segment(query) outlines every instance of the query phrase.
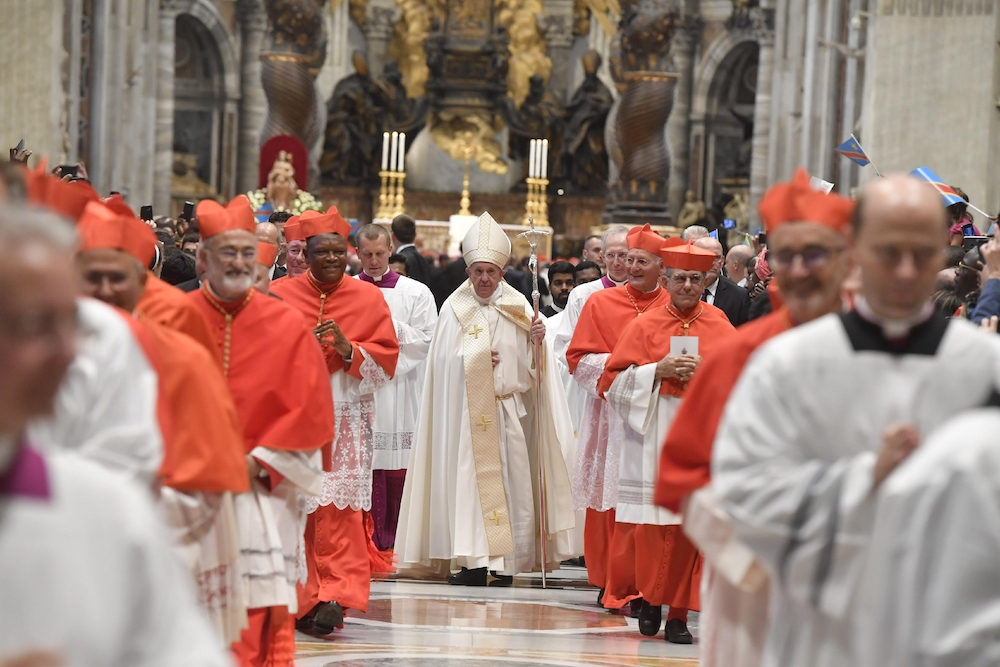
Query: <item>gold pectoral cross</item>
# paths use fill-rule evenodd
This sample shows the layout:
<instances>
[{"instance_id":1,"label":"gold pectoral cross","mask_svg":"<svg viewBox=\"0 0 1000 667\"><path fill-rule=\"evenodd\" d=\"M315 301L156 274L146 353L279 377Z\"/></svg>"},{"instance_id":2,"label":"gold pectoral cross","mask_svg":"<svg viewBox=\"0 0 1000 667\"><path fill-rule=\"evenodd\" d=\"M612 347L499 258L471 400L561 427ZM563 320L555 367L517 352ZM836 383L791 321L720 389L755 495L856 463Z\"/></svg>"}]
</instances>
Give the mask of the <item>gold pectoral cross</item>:
<instances>
[{"instance_id":1,"label":"gold pectoral cross","mask_svg":"<svg viewBox=\"0 0 1000 667\"><path fill-rule=\"evenodd\" d=\"M495 524L493 525L499 526L504 515L502 513L498 513L495 509L490 515L485 516L485 518Z\"/></svg>"},{"instance_id":2,"label":"gold pectoral cross","mask_svg":"<svg viewBox=\"0 0 1000 667\"><path fill-rule=\"evenodd\" d=\"M478 339L478 335L484 331L477 323L469 332L469 335L473 335L475 339Z\"/></svg>"},{"instance_id":3,"label":"gold pectoral cross","mask_svg":"<svg viewBox=\"0 0 1000 667\"><path fill-rule=\"evenodd\" d=\"M482 415L480 421L474 425L481 427L485 433L487 430L488 425L494 423L484 415Z\"/></svg>"}]
</instances>

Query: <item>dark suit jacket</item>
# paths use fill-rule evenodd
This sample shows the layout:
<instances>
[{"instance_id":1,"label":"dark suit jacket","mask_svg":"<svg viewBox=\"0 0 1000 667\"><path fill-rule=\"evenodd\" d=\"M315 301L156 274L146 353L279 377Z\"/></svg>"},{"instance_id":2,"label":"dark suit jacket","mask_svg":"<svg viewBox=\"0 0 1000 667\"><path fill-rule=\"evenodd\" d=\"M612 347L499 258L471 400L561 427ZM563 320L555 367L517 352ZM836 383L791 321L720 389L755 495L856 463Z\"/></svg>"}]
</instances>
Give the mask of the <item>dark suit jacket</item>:
<instances>
[{"instance_id":1,"label":"dark suit jacket","mask_svg":"<svg viewBox=\"0 0 1000 667\"><path fill-rule=\"evenodd\" d=\"M556 315L557 313L563 311L556 311L552 305L548 305L540 309L540 311L546 318L550 318Z\"/></svg>"},{"instance_id":2,"label":"dark suit jacket","mask_svg":"<svg viewBox=\"0 0 1000 667\"><path fill-rule=\"evenodd\" d=\"M411 246L402 249L399 253L407 259L407 265L408 277L418 281L430 287L431 283L431 268L428 262L416 248Z\"/></svg>"},{"instance_id":3,"label":"dark suit jacket","mask_svg":"<svg viewBox=\"0 0 1000 667\"><path fill-rule=\"evenodd\" d=\"M275 280L279 278L287 276L287 267L275 266L273 274L271 279Z\"/></svg>"},{"instance_id":4,"label":"dark suit jacket","mask_svg":"<svg viewBox=\"0 0 1000 667\"><path fill-rule=\"evenodd\" d=\"M435 299L439 312L447 298L468 278L465 272L466 264L463 258L458 258L453 260L443 269L438 269L433 277L430 287Z\"/></svg>"},{"instance_id":5,"label":"dark suit jacket","mask_svg":"<svg viewBox=\"0 0 1000 667\"><path fill-rule=\"evenodd\" d=\"M175 286L185 292L192 292L198 290L200 287L200 281L196 278L191 280L185 281Z\"/></svg>"},{"instance_id":6,"label":"dark suit jacket","mask_svg":"<svg viewBox=\"0 0 1000 667\"><path fill-rule=\"evenodd\" d=\"M724 311L733 326L738 327L750 319L749 315L751 303L748 291L724 276L720 276L715 296L714 305Z\"/></svg>"}]
</instances>

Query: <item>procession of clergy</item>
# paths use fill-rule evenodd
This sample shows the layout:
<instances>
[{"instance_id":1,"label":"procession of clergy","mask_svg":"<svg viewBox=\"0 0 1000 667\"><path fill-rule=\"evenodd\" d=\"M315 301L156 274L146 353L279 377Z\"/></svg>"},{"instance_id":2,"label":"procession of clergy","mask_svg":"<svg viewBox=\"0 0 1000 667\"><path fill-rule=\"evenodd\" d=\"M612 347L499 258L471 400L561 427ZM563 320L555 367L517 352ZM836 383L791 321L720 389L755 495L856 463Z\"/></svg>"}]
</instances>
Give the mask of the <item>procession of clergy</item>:
<instances>
[{"instance_id":1,"label":"procession of clergy","mask_svg":"<svg viewBox=\"0 0 1000 667\"><path fill-rule=\"evenodd\" d=\"M757 268L771 273L770 314L737 328L705 296L721 271L717 252L640 227L608 229L601 244L607 275L572 289L566 308L548 320L503 279L512 243L489 214L483 214L461 244L469 277L438 310L427 287L388 268L393 239L383 227L367 224L352 236L364 273L346 276L350 227L334 209L295 216L285 226L286 239L305 243L308 270L265 284L276 248L256 239L254 216L246 198L198 204L200 289L187 295L156 278L159 252L154 234L117 196L100 200L91 188L25 171L23 192L0 193L0 393L0 665L292 665L295 630L333 639L351 610L366 611L372 573L448 578L453 585L511 586L513 576L582 556L605 609L632 608L642 635L691 644L687 613L699 610L702 666L997 665L1000 656L1000 342L995 335L937 313L928 302L948 239L944 205L935 189L908 176L889 176L867 186L857 201L813 189L804 171L768 191L758 207L768 238Z\"/></svg>"}]
</instances>

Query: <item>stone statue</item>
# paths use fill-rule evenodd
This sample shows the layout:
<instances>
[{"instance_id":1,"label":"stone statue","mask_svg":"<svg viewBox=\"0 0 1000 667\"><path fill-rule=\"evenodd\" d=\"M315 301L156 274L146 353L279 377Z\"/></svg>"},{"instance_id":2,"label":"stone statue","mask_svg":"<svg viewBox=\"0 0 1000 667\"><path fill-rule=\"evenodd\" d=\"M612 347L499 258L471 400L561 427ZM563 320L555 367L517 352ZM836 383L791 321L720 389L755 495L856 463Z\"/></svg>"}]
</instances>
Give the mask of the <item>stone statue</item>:
<instances>
[{"instance_id":1,"label":"stone statue","mask_svg":"<svg viewBox=\"0 0 1000 667\"><path fill-rule=\"evenodd\" d=\"M321 210L321 204L308 192L300 190L295 179L295 170L291 154L285 151L280 151L269 172L266 187L246 194L259 222L265 222L270 214L276 211L288 211L296 215L306 210Z\"/></svg>"},{"instance_id":2,"label":"stone statue","mask_svg":"<svg viewBox=\"0 0 1000 667\"><path fill-rule=\"evenodd\" d=\"M560 155L557 143L560 134L561 110L558 102L546 89L543 77L539 75L533 75L529 80L529 94L519 109L515 108L513 100L508 97L502 98L499 105L499 113L508 126L510 134L509 143L510 155L526 159L529 154L530 140L534 138L548 138L550 142L550 155Z\"/></svg>"},{"instance_id":3,"label":"stone statue","mask_svg":"<svg viewBox=\"0 0 1000 667\"><path fill-rule=\"evenodd\" d=\"M384 66L382 78L374 82L373 95L378 112L379 133L386 131L399 131L415 136L424 126L429 108L429 101L426 96L415 99L408 97L402 74L397 63L389 62Z\"/></svg>"},{"instance_id":4,"label":"stone statue","mask_svg":"<svg viewBox=\"0 0 1000 667\"><path fill-rule=\"evenodd\" d=\"M605 125L608 113L613 103L613 95L597 75L602 62L601 56L597 51L591 50L582 57L585 79L572 97L563 114L564 126L559 169L560 178L565 182L565 187L581 191L604 192L608 177L608 156L604 142Z\"/></svg>"},{"instance_id":5,"label":"stone statue","mask_svg":"<svg viewBox=\"0 0 1000 667\"><path fill-rule=\"evenodd\" d=\"M706 205L701 201L697 200L694 192L689 190L686 193L686 202L678 214L677 225L680 229L685 229L690 226L701 223L706 217Z\"/></svg>"},{"instance_id":6,"label":"stone statue","mask_svg":"<svg viewBox=\"0 0 1000 667\"><path fill-rule=\"evenodd\" d=\"M361 53L355 52L352 57L355 73L344 78L336 86L327 106L327 122L320 165L321 175L338 183L360 185L374 181L378 178L381 135L379 128L379 112L374 95L376 88L370 76L367 62Z\"/></svg>"}]
</instances>

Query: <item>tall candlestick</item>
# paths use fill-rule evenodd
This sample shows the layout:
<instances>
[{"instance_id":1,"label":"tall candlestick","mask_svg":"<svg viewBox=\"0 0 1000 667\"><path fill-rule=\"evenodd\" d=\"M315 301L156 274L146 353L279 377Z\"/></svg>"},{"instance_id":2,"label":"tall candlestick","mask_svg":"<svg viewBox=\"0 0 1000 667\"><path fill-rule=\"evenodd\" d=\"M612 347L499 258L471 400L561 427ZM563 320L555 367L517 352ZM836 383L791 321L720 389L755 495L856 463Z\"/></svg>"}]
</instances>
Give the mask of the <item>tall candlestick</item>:
<instances>
[{"instance_id":1,"label":"tall candlestick","mask_svg":"<svg viewBox=\"0 0 1000 667\"><path fill-rule=\"evenodd\" d=\"M529 155L528 174L528 178L534 178L535 157L536 151L536 139L531 139L529 143Z\"/></svg>"},{"instance_id":2,"label":"tall candlestick","mask_svg":"<svg viewBox=\"0 0 1000 667\"><path fill-rule=\"evenodd\" d=\"M398 132L392 132L391 139L391 149L390 160L389 164L391 169L395 169L397 162L398 140L399 139Z\"/></svg>"},{"instance_id":3,"label":"tall candlestick","mask_svg":"<svg viewBox=\"0 0 1000 667\"><path fill-rule=\"evenodd\" d=\"M548 151L549 143L547 139L543 139L541 143L542 143L541 157L540 164L540 178L544 179L547 175L547 165Z\"/></svg>"},{"instance_id":4,"label":"tall candlestick","mask_svg":"<svg viewBox=\"0 0 1000 667\"><path fill-rule=\"evenodd\" d=\"M382 156L381 165L381 170L385 172L388 168L389 148L389 132L383 132Z\"/></svg>"},{"instance_id":5,"label":"tall candlestick","mask_svg":"<svg viewBox=\"0 0 1000 667\"><path fill-rule=\"evenodd\" d=\"M397 171L401 172L405 172L405 157L406 133L399 133L399 145L398 164Z\"/></svg>"}]
</instances>

